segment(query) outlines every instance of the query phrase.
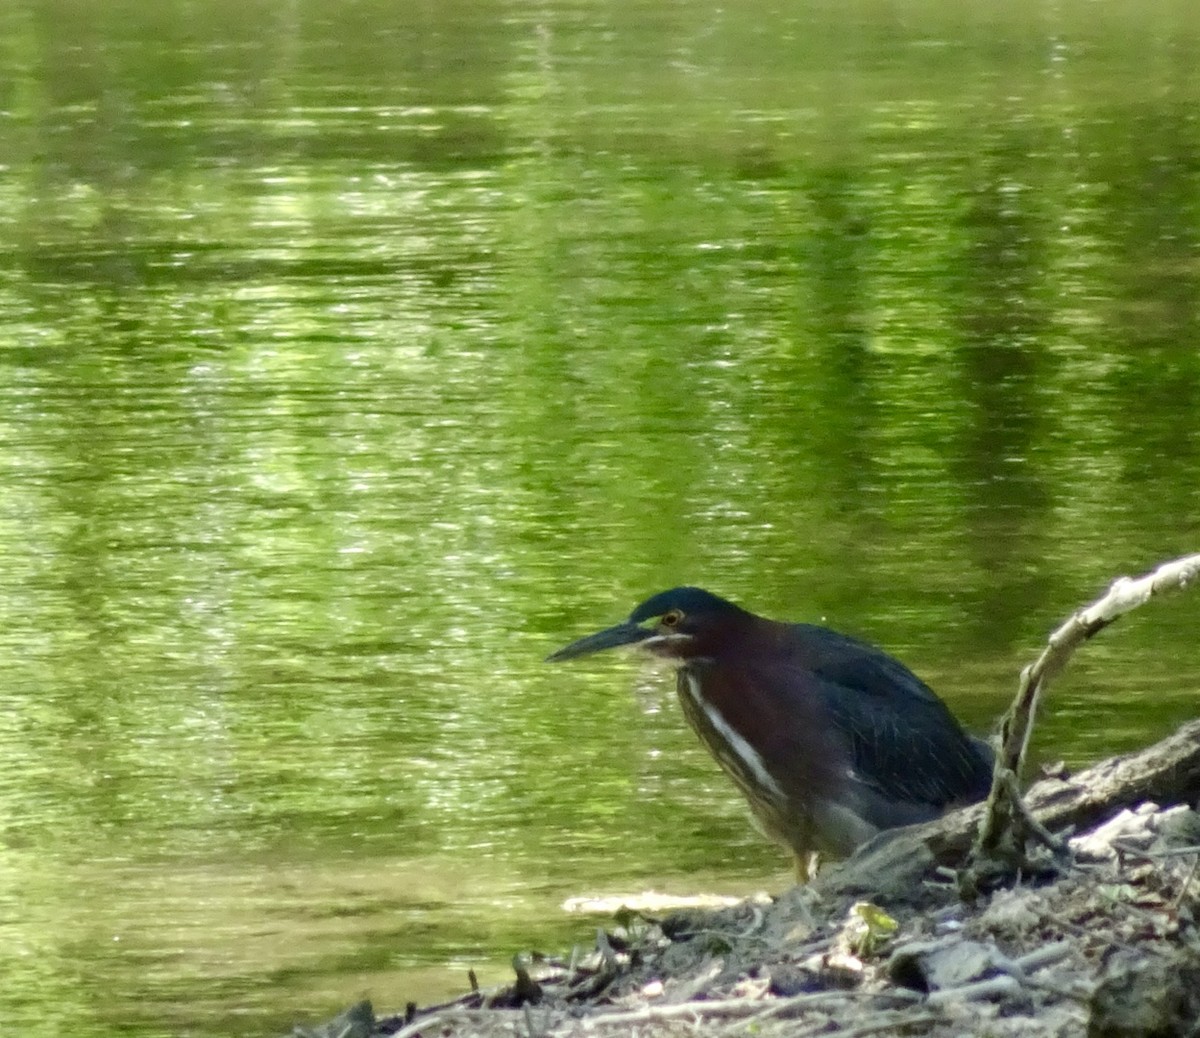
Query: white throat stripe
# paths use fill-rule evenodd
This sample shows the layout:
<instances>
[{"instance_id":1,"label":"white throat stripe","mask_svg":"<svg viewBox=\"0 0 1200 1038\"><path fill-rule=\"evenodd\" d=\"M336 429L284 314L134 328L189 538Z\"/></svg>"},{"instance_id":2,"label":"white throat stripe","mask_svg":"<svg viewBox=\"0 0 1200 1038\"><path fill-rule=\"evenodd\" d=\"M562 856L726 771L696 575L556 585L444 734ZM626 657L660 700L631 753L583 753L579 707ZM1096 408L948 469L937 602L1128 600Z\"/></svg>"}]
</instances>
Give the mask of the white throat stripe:
<instances>
[{"instance_id":1,"label":"white throat stripe","mask_svg":"<svg viewBox=\"0 0 1200 1038\"><path fill-rule=\"evenodd\" d=\"M693 674L685 672L688 693L714 729L721 735L741 761L754 775L760 784L771 791L783 801L785 794L778 784L767 771L761 758L744 738L726 722L724 718L716 708L710 705L700 693L697 679Z\"/></svg>"}]
</instances>

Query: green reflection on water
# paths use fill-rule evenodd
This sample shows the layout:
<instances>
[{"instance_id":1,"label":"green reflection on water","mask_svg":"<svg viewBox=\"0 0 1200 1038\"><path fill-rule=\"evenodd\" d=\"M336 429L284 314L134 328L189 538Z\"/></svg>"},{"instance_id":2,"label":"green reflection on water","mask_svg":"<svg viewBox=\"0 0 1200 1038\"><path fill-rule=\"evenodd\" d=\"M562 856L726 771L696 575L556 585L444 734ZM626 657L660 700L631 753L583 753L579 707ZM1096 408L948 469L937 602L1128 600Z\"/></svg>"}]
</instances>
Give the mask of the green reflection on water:
<instances>
[{"instance_id":1,"label":"green reflection on water","mask_svg":"<svg viewBox=\"0 0 1200 1038\"><path fill-rule=\"evenodd\" d=\"M542 655L674 583L703 583L768 615L822 621L874 639L910 662L979 730L989 727L1048 627L1113 576L1195 548L1198 450L1196 89L1197 21L1190 7L1021 6L985 13L923 4L904 19L869 2L840 13L646 2L584 8L496 4L225 7L13 5L1 16L16 75L0 131L0 308L0 649L6 672L0 721L0 856L5 1020L29 1033L266 1033L369 993L382 1009L456 990L469 965L497 979L513 949L564 945L590 929L555 912L565 895L645 889L780 889L787 864L750 830L736 796L684 728L664 677L611 660L552 672ZM1188 654L1195 606L1183 599L1107 631L1055 690L1038 736L1041 753L1079 763L1146 741L1196 712Z\"/></svg>"}]
</instances>

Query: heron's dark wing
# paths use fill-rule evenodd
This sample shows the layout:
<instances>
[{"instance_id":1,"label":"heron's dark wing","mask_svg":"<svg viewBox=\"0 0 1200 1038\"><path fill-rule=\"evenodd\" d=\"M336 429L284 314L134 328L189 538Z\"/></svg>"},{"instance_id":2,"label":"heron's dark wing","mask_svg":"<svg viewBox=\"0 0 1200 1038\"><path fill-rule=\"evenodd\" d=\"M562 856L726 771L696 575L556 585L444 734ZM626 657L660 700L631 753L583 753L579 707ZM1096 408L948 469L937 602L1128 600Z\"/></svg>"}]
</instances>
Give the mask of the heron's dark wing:
<instances>
[{"instance_id":1,"label":"heron's dark wing","mask_svg":"<svg viewBox=\"0 0 1200 1038\"><path fill-rule=\"evenodd\" d=\"M991 760L985 746L968 736L942 701L900 662L865 643L826 631L814 651L783 665L766 665L761 679L779 687L802 689L819 701L829 725L839 736L854 780L890 801L911 803L917 810L926 805L934 813L954 803L966 803L986 796L990 784Z\"/></svg>"},{"instance_id":2,"label":"heron's dark wing","mask_svg":"<svg viewBox=\"0 0 1200 1038\"><path fill-rule=\"evenodd\" d=\"M818 686L832 724L845 738L852 768L858 781L891 799L929 805L939 810L955 803L965 803L980 799L988 792L991 774L990 755L960 727L947 708L937 699L904 698L855 690L824 680Z\"/></svg>"},{"instance_id":3,"label":"heron's dark wing","mask_svg":"<svg viewBox=\"0 0 1200 1038\"><path fill-rule=\"evenodd\" d=\"M821 676L838 685L868 693L880 689L894 690L898 696L941 703L934 692L901 662L873 645L833 630L806 624L794 624L789 627L794 658Z\"/></svg>"}]
</instances>

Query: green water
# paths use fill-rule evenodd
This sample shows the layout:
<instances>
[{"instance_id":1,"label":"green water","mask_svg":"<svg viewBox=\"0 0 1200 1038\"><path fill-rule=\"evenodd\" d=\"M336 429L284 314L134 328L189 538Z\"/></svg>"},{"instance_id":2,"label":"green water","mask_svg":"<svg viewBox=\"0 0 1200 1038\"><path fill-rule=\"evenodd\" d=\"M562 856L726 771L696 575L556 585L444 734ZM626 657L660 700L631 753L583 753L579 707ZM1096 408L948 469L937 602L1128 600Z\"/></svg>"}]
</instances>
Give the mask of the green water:
<instances>
[{"instance_id":1,"label":"green water","mask_svg":"<svg viewBox=\"0 0 1200 1038\"><path fill-rule=\"evenodd\" d=\"M904 658L981 731L996 718L1049 628L1110 581L1200 545L1200 13L1191 3L825 4L650 2L16 3L0 12L0 1017L14 1034L270 1035L368 994L382 1010L460 990L469 966L491 981L518 948L565 946L593 925L557 912L568 895L644 890L748 892L785 886L788 862L750 829L736 793L686 731L665 677L613 658L548 668L542 656L669 585L697 582L774 617L821 621L870 638ZM1198 711L1194 637L1200 601L1184 598L1141 611L1088 646L1048 701L1037 752L1077 764L1154 739Z\"/></svg>"}]
</instances>

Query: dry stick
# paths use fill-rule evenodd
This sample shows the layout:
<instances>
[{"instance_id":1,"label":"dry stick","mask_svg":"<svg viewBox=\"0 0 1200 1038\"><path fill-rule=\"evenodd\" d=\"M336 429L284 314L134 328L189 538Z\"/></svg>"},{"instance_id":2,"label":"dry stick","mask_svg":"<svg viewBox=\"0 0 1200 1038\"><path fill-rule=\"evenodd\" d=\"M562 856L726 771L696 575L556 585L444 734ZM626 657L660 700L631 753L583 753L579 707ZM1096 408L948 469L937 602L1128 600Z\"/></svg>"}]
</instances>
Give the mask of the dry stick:
<instances>
[{"instance_id":1,"label":"dry stick","mask_svg":"<svg viewBox=\"0 0 1200 1038\"><path fill-rule=\"evenodd\" d=\"M1190 870L1177 895L1172 904L1172 909L1177 912L1181 906L1186 895L1189 887L1195 877L1200 866L1200 855L1192 863Z\"/></svg>"},{"instance_id":2,"label":"dry stick","mask_svg":"<svg viewBox=\"0 0 1200 1038\"><path fill-rule=\"evenodd\" d=\"M776 1017L802 1006L817 1008L825 1004L837 1008L849 1001L847 996L871 999L880 998L903 1002L918 1002L921 996L902 987L890 990L868 991L834 991L810 993L774 999L764 1003L760 1001L761 1008L720 1031L721 1035L755 1027L770 1018Z\"/></svg>"},{"instance_id":3,"label":"dry stick","mask_svg":"<svg viewBox=\"0 0 1200 1038\"><path fill-rule=\"evenodd\" d=\"M1051 944L1044 945L1012 961L1012 966L1023 974L1032 973L1057 963L1071 954L1072 944L1068 941L1062 941Z\"/></svg>"},{"instance_id":4,"label":"dry stick","mask_svg":"<svg viewBox=\"0 0 1200 1038\"><path fill-rule=\"evenodd\" d=\"M940 1018L935 1014L918 1011L905 1014L899 1013L883 1015L876 1021L869 1021L837 1034L837 1038L864 1038L882 1031L894 1032L901 1028L936 1023Z\"/></svg>"},{"instance_id":5,"label":"dry stick","mask_svg":"<svg viewBox=\"0 0 1200 1038\"><path fill-rule=\"evenodd\" d=\"M1123 577L1116 580L1104 596L1075 613L1052 633L1039 659L1023 670L1015 700L1001 725L1001 747L996 761L992 787L973 853L975 859L1003 850L1021 859L1026 838L1030 835L1045 838L1029 824L1029 816L1019 795L1017 782L1027 750L1038 703L1050 680L1065 667L1071 655L1084 642L1122 616L1160 594L1185 588L1200 576L1200 554L1178 558L1137 579Z\"/></svg>"},{"instance_id":6,"label":"dry stick","mask_svg":"<svg viewBox=\"0 0 1200 1038\"><path fill-rule=\"evenodd\" d=\"M949 988L933 991L926 998L925 1005L934 1008L951 1003L988 999L998 995L1009 996L1018 994L1021 989L1021 982L1015 977L1008 975L1001 975Z\"/></svg>"},{"instance_id":7,"label":"dry stick","mask_svg":"<svg viewBox=\"0 0 1200 1038\"><path fill-rule=\"evenodd\" d=\"M832 1038L865 1038L883 1031L895 1033L901 1029L939 1022L943 1018L937 1014L921 1009L913 1009L880 1011L863 1022L844 1030L836 1030L837 1024L833 1021L828 1019L788 1032L790 1038L814 1038L826 1034Z\"/></svg>"},{"instance_id":8,"label":"dry stick","mask_svg":"<svg viewBox=\"0 0 1200 1038\"><path fill-rule=\"evenodd\" d=\"M580 1022L589 1030L595 1027L628 1026L635 1024L661 1022L691 1017L698 1019L717 1016L736 1017L763 1017L774 1016L797 1008L844 1004L849 997L892 999L907 1002L916 1000L918 996L906 990L884 991L822 991L775 999L748 997L645 1006L635 1010L595 1014L583 1018Z\"/></svg>"}]
</instances>

